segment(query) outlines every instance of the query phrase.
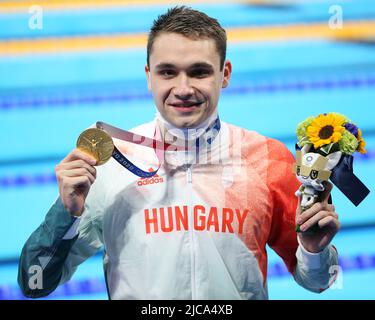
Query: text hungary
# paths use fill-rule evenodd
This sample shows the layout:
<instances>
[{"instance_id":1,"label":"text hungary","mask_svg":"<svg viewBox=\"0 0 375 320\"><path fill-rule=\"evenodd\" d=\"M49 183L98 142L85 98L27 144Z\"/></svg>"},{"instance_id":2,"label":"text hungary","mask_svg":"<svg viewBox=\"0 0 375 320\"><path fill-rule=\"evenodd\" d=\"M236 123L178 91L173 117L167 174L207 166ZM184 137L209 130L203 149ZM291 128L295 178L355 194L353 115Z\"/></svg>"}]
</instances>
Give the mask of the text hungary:
<instances>
[{"instance_id":1,"label":"text hungary","mask_svg":"<svg viewBox=\"0 0 375 320\"><path fill-rule=\"evenodd\" d=\"M207 208L201 205L196 205L192 207L186 206L180 206L146 209L144 210L145 228L147 234L151 233L181 231L186 231L190 229L190 227L197 231L210 231L226 233L233 233L242 234L243 232L244 221L249 213L248 209L243 210L227 208L218 209L217 207L213 207ZM192 214L192 220L188 216Z\"/></svg>"}]
</instances>

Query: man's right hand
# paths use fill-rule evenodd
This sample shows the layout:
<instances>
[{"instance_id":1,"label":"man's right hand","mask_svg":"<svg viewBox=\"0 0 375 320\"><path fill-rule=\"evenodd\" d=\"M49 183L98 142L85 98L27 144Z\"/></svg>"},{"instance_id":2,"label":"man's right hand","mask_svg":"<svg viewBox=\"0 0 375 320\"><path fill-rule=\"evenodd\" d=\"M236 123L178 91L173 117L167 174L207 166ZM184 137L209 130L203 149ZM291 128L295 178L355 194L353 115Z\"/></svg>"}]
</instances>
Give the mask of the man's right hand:
<instances>
[{"instance_id":1,"label":"man's right hand","mask_svg":"<svg viewBox=\"0 0 375 320\"><path fill-rule=\"evenodd\" d=\"M55 167L55 171L59 188L60 197L64 206L69 213L74 216L81 216L84 208L85 201L91 186L94 182L96 178L96 169L94 166L97 162L95 158L83 152L76 148L70 153Z\"/></svg>"}]
</instances>

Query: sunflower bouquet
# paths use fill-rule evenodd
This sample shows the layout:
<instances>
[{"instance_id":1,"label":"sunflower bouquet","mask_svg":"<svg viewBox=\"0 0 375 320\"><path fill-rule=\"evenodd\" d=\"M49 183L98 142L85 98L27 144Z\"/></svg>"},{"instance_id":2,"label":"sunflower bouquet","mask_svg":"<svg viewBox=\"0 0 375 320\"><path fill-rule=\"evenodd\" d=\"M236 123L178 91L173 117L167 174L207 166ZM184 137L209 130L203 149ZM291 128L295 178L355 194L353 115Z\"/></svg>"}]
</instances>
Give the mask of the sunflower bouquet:
<instances>
[{"instance_id":1,"label":"sunflower bouquet","mask_svg":"<svg viewBox=\"0 0 375 320\"><path fill-rule=\"evenodd\" d=\"M320 201L320 196L325 189L322 182L330 180L357 206L367 195L369 191L357 177L353 173L353 155L356 151L362 154L366 153L365 146L366 144L360 128L346 117L338 113L327 113L321 114L316 117L309 117L299 124L296 131L298 141L296 147L296 163L294 167L294 171L298 179L302 184L295 194L301 197L301 210L304 211L311 207L314 203ZM299 231L298 225L296 230Z\"/></svg>"},{"instance_id":2,"label":"sunflower bouquet","mask_svg":"<svg viewBox=\"0 0 375 320\"><path fill-rule=\"evenodd\" d=\"M298 146L303 147L306 145L313 145L314 149L326 155L338 151L350 155L357 151L362 154L366 153L365 147L366 143L362 136L362 132L357 125L344 116L338 113L330 113L326 114L321 114L316 117L309 117L298 125L297 130Z\"/></svg>"}]
</instances>

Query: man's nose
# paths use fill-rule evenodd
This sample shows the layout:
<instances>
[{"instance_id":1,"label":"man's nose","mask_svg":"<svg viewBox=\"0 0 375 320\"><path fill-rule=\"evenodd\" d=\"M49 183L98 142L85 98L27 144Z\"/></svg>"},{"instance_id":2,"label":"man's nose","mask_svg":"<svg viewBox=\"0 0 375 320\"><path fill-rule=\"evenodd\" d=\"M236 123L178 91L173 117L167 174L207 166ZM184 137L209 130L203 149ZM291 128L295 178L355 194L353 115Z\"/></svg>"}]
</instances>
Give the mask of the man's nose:
<instances>
[{"instance_id":1,"label":"man's nose","mask_svg":"<svg viewBox=\"0 0 375 320\"><path fill-rule=\"evenodd\" d=\"M185 75L180 75L177 80L175 87L173 89L173 94L178 98L184 100L184 99L188 99L194 94L194 90L192 86L191 87L191 82L189 78Z\"/></svg>"}]
</instances>

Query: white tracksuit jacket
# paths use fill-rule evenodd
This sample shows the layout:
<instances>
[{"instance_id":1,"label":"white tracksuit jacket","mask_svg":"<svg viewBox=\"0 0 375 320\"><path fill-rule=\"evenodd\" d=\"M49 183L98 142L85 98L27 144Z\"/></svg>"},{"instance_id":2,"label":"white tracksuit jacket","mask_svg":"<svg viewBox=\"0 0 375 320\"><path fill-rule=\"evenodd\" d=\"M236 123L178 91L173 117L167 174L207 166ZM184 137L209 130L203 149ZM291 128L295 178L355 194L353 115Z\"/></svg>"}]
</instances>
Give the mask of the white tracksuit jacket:
<instances>
[{"instance_id":1,"label":"white tracksuit jacket","mask_svg":"<svg viewBox=\"0 0 375 320\"><path fill-rule=\"evenodd\" d=\"M320 293L333 282L330 267L338 264L337 252L331 245L319 254L310 254L298 244L295 229L295 213L297 202L294 192L298 189L299 183L292 172L294 158L283 144L250 131L221 122L221 130L210 145L206 144L200 150L198 164L194 162L194 155L189 152L165 152L165 161L155 177L147 179L139 178L121 166L113 159L97 169L97 178L88 195L82 217L69 224L60 235L56 245L67 251L59 261L62 274L55 285L63 283L70 279L77 266L104 246L105 253L104 265L108 291L111 299L267 299L267 244L280 255L298 283L309 290ZM135 163L146 170L158 168L158 160L153 149L114 139L116 146ZM42 254L32 235L24 249L22 263L26 266L28 256L37 257ZM162 123L155 119L131 131L153 138L156 126ZM64 241L72 241L71 245L64 247ZM73 234L79 234L71 240ZM49 229L54 228L50 222Z\"/></svg>"}]
</instances>

